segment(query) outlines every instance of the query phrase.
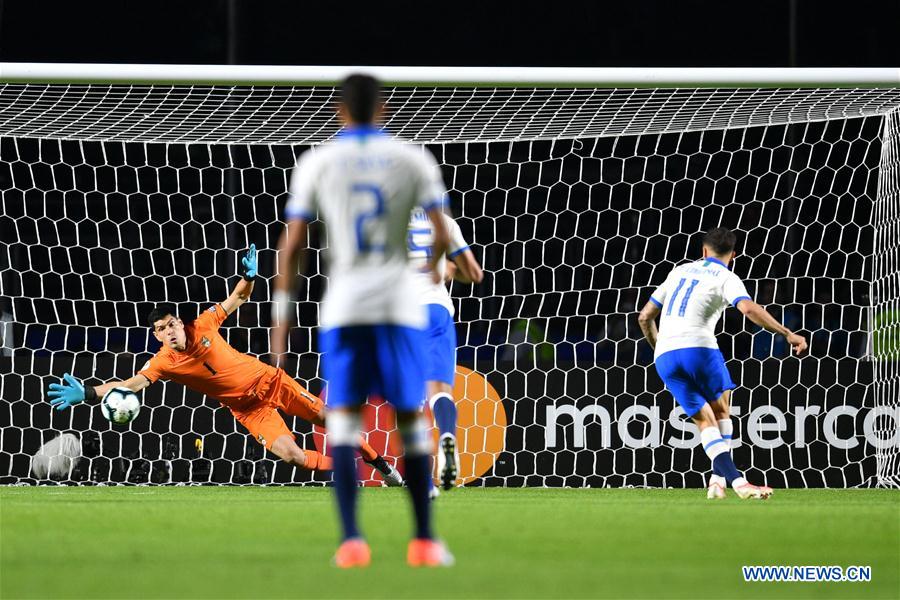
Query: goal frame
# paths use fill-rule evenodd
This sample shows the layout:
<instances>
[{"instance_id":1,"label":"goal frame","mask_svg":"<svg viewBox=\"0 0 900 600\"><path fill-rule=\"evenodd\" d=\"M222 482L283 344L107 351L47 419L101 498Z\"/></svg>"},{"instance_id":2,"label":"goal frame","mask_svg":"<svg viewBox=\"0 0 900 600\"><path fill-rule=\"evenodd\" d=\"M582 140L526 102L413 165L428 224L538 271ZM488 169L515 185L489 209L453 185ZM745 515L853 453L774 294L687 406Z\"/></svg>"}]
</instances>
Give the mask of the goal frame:
<instances>
[{"instance_id":1,"label":"goal frame","mask_svg":"<svg viewBox=\"0 0 900 600\"><path fill-rule=\"evenodd\" d=\"M211 85L259 85L286 86L336 83L349 73L363 71L378 77L386 85L464 85L478 87L504 86L516 87L675 88L683 87L700 88L720 87L735 88L792 88L809 87L842 88L900 87L900 67L866 68L823 67L809 68L750 68L688 67L448 67L406 66L343 66L313 65L307 66L251 65L37 63L18 63L0 62L0 83L184 84Z\"/></svg>"}]
</instances>

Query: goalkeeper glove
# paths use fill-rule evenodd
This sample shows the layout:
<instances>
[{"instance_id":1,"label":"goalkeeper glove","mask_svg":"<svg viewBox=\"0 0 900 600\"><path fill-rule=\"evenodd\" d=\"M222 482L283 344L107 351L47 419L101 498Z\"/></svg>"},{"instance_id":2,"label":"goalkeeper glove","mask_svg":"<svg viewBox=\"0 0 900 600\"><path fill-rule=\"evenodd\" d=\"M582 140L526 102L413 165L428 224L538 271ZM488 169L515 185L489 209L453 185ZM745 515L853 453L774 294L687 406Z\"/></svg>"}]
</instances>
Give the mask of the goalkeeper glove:
<instances>
[{"instance_id":1,"label":"goalkeeper glove","mask_svg":"<svg viewBox=\"0 0 900 600\"><path fill-rule=\"evenodd\" d=\"M245 256L241 260L242 267L241 274L242 278L247 281L254 281L257 275L258 268L257 264L257 252L255 244L251 244L249 249Z\"/></svg>"},{"instance_id":2,"label":"goalkeeper glove","mask_svg":"<svg viewBox=\"0 0 900 600\"><path fill-rule=\"evenodd\" d=\"M63 410L69 407L83 402L87 399L92 400L96 399L97 395L95 389L91 386L85 387L80 381L66 372L63 377L64 384L50 384L48 395L51 404L58 410Z\"/></svg>"}]
</instances>

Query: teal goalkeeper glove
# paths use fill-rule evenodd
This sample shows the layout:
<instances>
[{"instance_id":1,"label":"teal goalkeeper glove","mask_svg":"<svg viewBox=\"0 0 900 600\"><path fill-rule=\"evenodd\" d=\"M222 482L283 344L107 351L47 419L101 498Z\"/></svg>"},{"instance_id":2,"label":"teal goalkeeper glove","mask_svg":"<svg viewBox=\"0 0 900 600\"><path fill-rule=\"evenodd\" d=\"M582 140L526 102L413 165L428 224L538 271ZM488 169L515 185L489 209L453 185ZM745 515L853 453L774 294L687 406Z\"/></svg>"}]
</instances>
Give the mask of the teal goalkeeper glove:
<instances>
[{"instance_id":1,"label":"teal goalkeeper glove","mask_svg":"<svg viewBox=\"0 0 900 600\"><path fill-rule=\"evenodd\" d=\"M51 403L57 410L61 411L71 406L84 402L87 397L91 397L96 398L96 392L93 387L88 387L87 391L82 383L68 373L65 373L63 377L64 384L50 384L48 394Z\"/></svg>"},{"instance_id":2,"label":"teal goalkeeper glove","mask_svg":"<svg viewBox=\"0 0 900 600\"><path fill-rule=\"evenodd\" d=\"M245 256L241 259L242 269L241 275L244 280L249 281L254 281L257 275L258 268L257 257L257 252L255 244L251 244L249 249Z\"/></svg>"}]
</instances>

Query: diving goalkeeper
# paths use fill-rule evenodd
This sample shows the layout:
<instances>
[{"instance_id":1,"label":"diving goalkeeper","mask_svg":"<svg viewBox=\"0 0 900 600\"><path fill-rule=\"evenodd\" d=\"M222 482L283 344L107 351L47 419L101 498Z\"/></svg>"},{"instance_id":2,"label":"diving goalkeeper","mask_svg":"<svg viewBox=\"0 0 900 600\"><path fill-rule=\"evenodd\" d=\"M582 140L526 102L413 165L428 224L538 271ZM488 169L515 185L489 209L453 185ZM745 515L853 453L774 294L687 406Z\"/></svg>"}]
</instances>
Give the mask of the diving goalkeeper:
<instances>
[{"instance_id":1,"label":"diving goalkeeper","mask_svg":"<svg viewBox=\"0 0 900 600\"><path fill-rule=\"evenodd\" d=\"M154 336L164 346L134 376L124 381L113 381L97 386L86 386L70 374L65 374L62 383L49 385L50 403L60 411L85 401L93 402L114 388L123 386L137 393L160 379L174 381L217 400L248 430L255 440L287 463L309 470L332 470L332 460L317 451L301 449L278 410L320 426L325 425L325 407L322 401L301 386L281 369L277 369L231 347L218 332L223 321L250 298L257 272L257 251L252 244L242 260L242 278L226 300L211 307L189 324L184 324L171 307L158 306L149 313L148 320ZM379 471L388 485L402 485L400 474L362 440L360 451L365 461Z\"/></svg>"}]
</instances>

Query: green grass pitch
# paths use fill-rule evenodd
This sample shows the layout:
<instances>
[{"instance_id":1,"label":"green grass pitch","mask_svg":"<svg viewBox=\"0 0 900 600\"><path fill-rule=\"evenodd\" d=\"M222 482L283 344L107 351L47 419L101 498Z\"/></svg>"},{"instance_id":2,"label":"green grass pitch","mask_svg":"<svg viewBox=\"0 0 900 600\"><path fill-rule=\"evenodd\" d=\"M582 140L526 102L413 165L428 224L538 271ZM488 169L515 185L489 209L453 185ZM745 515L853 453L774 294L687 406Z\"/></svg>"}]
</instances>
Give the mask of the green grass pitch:
<instances>
[{"instance_id":1,"label":"green grass pitch","mask_svg":"<svg viewBox=\"0 0 900 600\"><path fill-rule=\"evenodd\" d=\"M338 537L331 490L319 488L151 487L9 487L0 489L0 598L15 598L503 598L734 598L830 597L851 598L900 598L900 493L883 490L778 490L770 501L706 501L704 490L459 489L445 494L435 503L437 530L457 556L457 565L451 569L413 570L404 566L405 546L411 527L410 508L402 489L367 489L362 492L362 523L373 550L373 563L367 570L341 571L329 565ZM741 565L871 565L871 583L744 583Z\"/></svg>"}]
</instances>

